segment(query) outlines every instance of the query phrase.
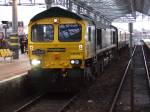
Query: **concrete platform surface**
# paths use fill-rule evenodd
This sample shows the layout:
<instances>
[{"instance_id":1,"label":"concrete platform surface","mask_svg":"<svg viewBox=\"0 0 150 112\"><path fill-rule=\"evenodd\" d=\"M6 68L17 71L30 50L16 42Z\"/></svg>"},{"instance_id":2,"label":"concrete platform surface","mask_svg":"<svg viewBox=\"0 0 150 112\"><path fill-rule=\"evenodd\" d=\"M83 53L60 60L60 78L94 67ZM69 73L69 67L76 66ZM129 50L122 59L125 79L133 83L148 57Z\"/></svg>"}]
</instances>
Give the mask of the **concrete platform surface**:
<instances>
[{"instance_id":1,"label":"concrete platform surface","mask_svg":"<svg viewBox=\"0 0 150 112\"><path fill-rule=\"evenodd\" d=\"M144 39L143 41L148 48L150 49L150 39Z\"/></svg>"},{"instance_id":2,"label":"concrete platform surface","mask_svg":"<svg viewBox=\"0 0 150 112\"><path fill-rule=\"evenodd\" d=\"M12 62L10 58L6 58L4 61L4 58L0 57L0 81L5 80L9 78L11 78L17 76L17 75L27 73L27 71L31 68L27 54L20 54L19 57L19 59L13 59Z\"/></svg>"}]
</instances>

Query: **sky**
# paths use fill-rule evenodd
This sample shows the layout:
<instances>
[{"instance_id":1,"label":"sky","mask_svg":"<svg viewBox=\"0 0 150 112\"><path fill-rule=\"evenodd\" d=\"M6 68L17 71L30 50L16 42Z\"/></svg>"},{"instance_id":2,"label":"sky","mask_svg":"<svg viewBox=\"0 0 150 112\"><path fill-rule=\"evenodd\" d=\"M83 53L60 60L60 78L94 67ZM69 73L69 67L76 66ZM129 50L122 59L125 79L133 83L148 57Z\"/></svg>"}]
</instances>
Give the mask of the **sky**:
<instances>
[{"instance_id":1,"label":"sky","mask_svg":"<svg viewBox=\"0 0 150 112\"><path fill-rule=\"evenodd\" d=\"M47 8L43 6L18 6L18 21L25 21L23 22L27 25L28 24L30 19L35 15L40 12L41 12ZM0 6L0 15L1 13L0 17L0 21L4 20L7 21L12 21L12 7L10 6Z\"/></svg>"},{"instance_id":2,"label":"sky","mask_svg":"<svg viewBox=\"0 0 150 112\"><path fill-rule=\"evenodd\" d=\"M28 24L30 19L35 15L40 12L46 9L46 6L44 9L44 5L39 6L37 5L35 6L18 6L18 21L24 21L25 25L26 25ZM0 17L0 21L4 20L8 21L12 21L12 6L0 6L0 15L1 13ZM20 3L25 4L30 4L35 2L36 3L40 3L44 4L45 2L45 0L21 0L17 0L19 4L19 1L21 2ZM5 3L7 4L12 3L12 0L0 0L0 4L5 4Z\"/></svg>"},{"instance_id":3,"label":"sky","mask_svg":"<svg viewBox=\"0 0 150 112\"><path fill-rule=\"evenodd\" d=\"M37 14L45 10L46 10L46 6L39 6L35 5L37 6L18 6L18 21L23 21L24 23L25 30L24 30L27 35L28 28L27 30L28 27L27 27L31 18L35 16ZM10 6L0 6L0 15L1 13L0 18L0 22L3 21L12 21L12 7Z\"/></svg>"}]
</instances>

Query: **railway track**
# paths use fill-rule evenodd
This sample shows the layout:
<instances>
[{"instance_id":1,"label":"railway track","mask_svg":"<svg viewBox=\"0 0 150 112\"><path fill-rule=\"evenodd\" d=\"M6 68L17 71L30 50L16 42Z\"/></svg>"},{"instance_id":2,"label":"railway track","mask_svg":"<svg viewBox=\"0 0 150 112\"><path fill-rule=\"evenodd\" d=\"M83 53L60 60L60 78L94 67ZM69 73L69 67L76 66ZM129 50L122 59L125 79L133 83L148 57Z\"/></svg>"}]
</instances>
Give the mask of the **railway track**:
<instances>
[{"instance_id":1,"label":"railway track","mask_svg":"<svg viewBox=\"0 0 150 112\"><path fill-rule=\"evenodd\" d=\"M120 84L118 88L114 98L110 110L109 108L109 112L138 112L146 112L150 111L150 97L149 93L150 87L150 79L147 64L144 51L143 48L143 46L138 46L136 47L135 47L134 51L133 51L131 59L129 61L128 66L127 66Z\"/></svg>"},{"instance_id":2,"label":"railway track","mask_svg":"<svg viewBox=\"0 0 150 112\"><path fill-rule=\"evenodd\" d=\"M121 60L119 61L123 62L126 64L118 65L117 63L117 66L115 61L115 64L110 68L113 68L114 66L115 69L109 69L108 72L105 73L103 77L99 78L99 81L96 83L97 87L95 87L93 86L89 92L89 90L85 92L85 90L82 95L79 95L79 97L72 98L73 96L69 98L65 99L64 99L62 95L62 97L64 101L61 105L59 102L59 99L61 102L61 98L57 98L48 97L42 98L45 96L42 96L39 100L37 96L37 100L33 101L34 102L30 104L31 101L25 105L23 106L24 110L20 108L21 109L17 112L37 112L41 111L46 112L46 111L59 112L67 112L72 110L73 111L78 111L83 112L80 110L91 112L96 112L96 110L100 110L102 112L107 112L102 110L106 110L108 111L109 106L110 108L110 103L107 102L111 102L112 97L113 97L114 92L116 89L116 84L117 86L119 81L116 80L120 80L121 75L118 74L122 72L120 67L121 65L124 70L124 66L127 64L127 60L129 59L128 55L129 55L126 51L126 55L123 59L122 57L122 61ZM94 102L98 102L94 105L99 105L100 108L95 109L91 108L91 111L89 111L92 103L92 106ZM109 87L110 89L110 91L106 89L104 89L105 87L103 86ZM52 100L56 100L54 102L50 101ZM109 72L109 70L111 71L111 73L107 73ZM107 83L110 79L109 83L108 85ZM76 100L71 100L71 98L74 99ZM114 72L112 75L112 70ZM108 86L110 85L109 84L112 85L113 86ZM111 80L111 79L115 78L113 79L115 80ZM87 100L86 98L85 96L87 96ZM89 101L93 101L93 103L91 102ZM48 102L45 101L43 100L48 100L46 101ZM44 102L46 102L46 103L41 103ZM128 59L125 58L128 57ZM111 88L115 87L114 88L114 89ZM54 97L56 97L55 94ZM102 108L106 107L105 108L105 109ZM90 93L93 92L95 93ZM95 100L93 99L96 98ZM46 105L48 106L43 106ZM93 106L96 107L98 106ZM59 97L59 95L57 96ZM84 102L83 100L84 98ZM108 100L109 98L110 100ZM13 110L12 108L11 110ZM117 69L118 68L120 69ZM99 91L101 92L98 92ZM107 94L108 93L110 94ZM100 97L102 98L99 98ZM92 100L89 100L90 99ZM41 101L42 99L42 102Z\"/></svg>"},{"instance_id":3,"label":"railway track","mask_svg":"<svg viewBox=\"0 0 150 112\"><path fill-rule=\"evenodd\" d=\"M136 49L136 46L132 54L132 58L130 59L123 76L123 78L121 82L112 104L110 109L109 112L127 112L131 111L130 97L131 95L130 90L131 92L131 81L129 80L125 80L130 78L131 73L134 74L134 93L135 91L134 98L134 105L136 110L135 112L139 111L137 110L149 109L150 100L148 99L150 98L148 92L149 94L149 89L150 81L146 79L150 79L150 78L146 78L150 75L146 75L150 73L148 73L148 67L144 67L147 65L144 52L142 53L143 48L139 46ZM78 96L79 92L78 94L71 95L66 97L66 95L60 95L56 96L53 98L48 96L42 95L37 97L25 105L23 106L19 109L14 111L15 112L51 112L67 112L72 105L71 105L75 100ZM132 71L130 71L130 66L131 62L133 67ZM142 111L145 112L149 112L150 110L146 111ZM135 58L134 55L137 55Z\"/></svg>"},{"instance_id":4,"label":"railway track","mask_svg":"<svg viewBox=\"0 0 150 112\"><path fill-rule=\"evenodd\" d=\"M64 112L75 99L80 93L80 92L76 94L71 94L73 93L69 94L67 93L57 94L53 95L55 94L50 95L52 94L45 95L47 94L42 94L36 97L25 104L12 112Z\"/></svg>"}]
</instances>

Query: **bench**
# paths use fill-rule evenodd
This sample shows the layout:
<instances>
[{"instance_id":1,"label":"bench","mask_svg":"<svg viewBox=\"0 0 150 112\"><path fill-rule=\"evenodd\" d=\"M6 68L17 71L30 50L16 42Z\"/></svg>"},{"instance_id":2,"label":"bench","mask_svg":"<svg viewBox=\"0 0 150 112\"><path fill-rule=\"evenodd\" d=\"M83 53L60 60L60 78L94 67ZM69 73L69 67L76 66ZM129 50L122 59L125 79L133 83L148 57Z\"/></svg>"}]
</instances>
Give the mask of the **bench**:
<instances>
[{"instance_id":1,"label":"bench","mask_svg":"<svg viewBox=\"0 0 150 112\"><path fill-rule=\"evenodd\" d=\"M9 49L0 49L0 57L3 57L4 59L4 61L7 57L11 57L11 61L13 58L13 52Z\"/></svg>"}]
</instances>

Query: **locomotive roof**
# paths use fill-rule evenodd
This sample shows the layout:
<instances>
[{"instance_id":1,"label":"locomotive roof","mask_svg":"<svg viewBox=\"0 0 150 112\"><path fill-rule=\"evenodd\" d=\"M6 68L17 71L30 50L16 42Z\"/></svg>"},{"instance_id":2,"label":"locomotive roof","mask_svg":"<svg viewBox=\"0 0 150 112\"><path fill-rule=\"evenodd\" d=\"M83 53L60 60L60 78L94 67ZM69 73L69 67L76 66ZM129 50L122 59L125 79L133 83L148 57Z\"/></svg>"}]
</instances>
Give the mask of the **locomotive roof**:
<instances>
[{"instance_id":1,"label":"locomotive roof","mask_svg":"<svg viewBox=\"0 0 150 112\"><path fill-rule=\"evenodd\" d=\"M81 20L84 18L79 15L69 11L61 8L59 7L53 7L40 13L34 16L31 20L31 21L35 21L41 19L51 17L67 17L75 19Z\"/></svg>"}]
</instances>

